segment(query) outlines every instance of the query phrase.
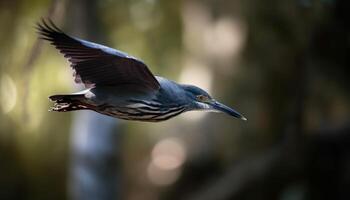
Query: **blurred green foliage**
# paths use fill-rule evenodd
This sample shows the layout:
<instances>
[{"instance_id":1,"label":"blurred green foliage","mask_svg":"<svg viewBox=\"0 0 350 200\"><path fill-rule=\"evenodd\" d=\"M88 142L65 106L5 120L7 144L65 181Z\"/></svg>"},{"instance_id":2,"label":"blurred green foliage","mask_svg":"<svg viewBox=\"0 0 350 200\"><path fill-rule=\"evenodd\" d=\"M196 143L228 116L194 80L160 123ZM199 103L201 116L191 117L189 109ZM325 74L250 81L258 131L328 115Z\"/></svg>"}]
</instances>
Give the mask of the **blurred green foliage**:
<instances>
[{"instance_id":1,"label":"blurred green foliage","mask_svg":"<svg viewBox=\"0 0 350 200\"><path fill-rule=\"evenodd\" d=\"M210 195L221 194L214 186L222 188L224 199L238 198L243 199L333 199L345 199L349 197L344 186L349 183L349 177L341 177L350 172L348 136L350 112L349 97L349 40L348 3L344 0L322 1L289 0L249 1L208 0L204 1L127 0L113 1L98 1L95 7L100 23L96 25L104 39L96 41L129 53L145 61L153 73L175 80L202 84L218 99L236 108L248 118L248 122L242 122L223 115L190 113L163 123L152 124L128 122L122 124L123 199L202 199L202 191L210 199ZM0 2L0 96L0 199L67 199L70 152L70 129L74 117L73 113L52 113L47 111L51 104L46 97L52 94L76 91L67 62L52 46L38 40L34 27L41 17L49 16L66 32L83 39L89 31L73 32L79 24L74 24L71 19L80 13L76 1L20 0ZM186 150L186 160L174 181L163 185L149 177L150 162L155 144L168 137L182 140ZM263 175L248 179L244 172L247 163L261 169ZM231 170L243 174L238 183L224 178ZM283 162L264 171L270 158L281 154L283 159L271 163ZM270 149L277 149L278 154L269 155ZM332 186L324 186L323 181L330 182ZM340 174L331 174L336 171Z\"/></svg>"}]
</instances>

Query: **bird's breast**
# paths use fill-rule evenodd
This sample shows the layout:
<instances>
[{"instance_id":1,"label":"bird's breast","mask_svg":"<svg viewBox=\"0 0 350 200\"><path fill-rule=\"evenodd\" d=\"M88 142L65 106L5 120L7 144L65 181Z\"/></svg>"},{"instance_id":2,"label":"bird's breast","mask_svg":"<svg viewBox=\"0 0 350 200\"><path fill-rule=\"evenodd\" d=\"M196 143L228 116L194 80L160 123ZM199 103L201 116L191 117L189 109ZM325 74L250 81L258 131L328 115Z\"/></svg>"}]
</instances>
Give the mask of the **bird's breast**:
<instances>
[{"instance_id":1,"label":"bird's breast","mask_svg":"<svg viewBox=\"0 0 350 200\"><path fill-rule=\"evenodd\" d=\"M186 111L187 107L179 105L175 106L165 106L159 103L141 100L133 100L129 102L131 103L122 106L120 105L111 105L107 104L103 105L97 107L98 112L114 117L128 120L147 121L163 121L169 119Z\"/></svg>"}]
</instances>

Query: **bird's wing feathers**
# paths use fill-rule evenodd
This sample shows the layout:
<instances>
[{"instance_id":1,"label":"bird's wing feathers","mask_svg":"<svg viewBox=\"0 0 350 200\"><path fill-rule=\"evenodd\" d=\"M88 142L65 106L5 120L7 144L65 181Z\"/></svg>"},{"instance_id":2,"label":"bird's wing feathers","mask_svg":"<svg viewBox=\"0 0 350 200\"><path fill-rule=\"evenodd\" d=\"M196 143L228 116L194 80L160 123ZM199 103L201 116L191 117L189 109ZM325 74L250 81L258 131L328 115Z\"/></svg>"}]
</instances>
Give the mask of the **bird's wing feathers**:
<instances>
[{"instance_id":1,"label":"bird's wing feathers","mask_svg":"<svg viewBox=\"0 0 350 200\"><path fill-rule=\"evenodd\" d=\"M103 85L110 86L117 85L136 86L134 87L156 90L160 88L159 83L147 67L143 62L123 52L101 45L76 38L67 35L58 28L49 20L50 24L46 23L44 19L42 23L38 23L38 31L42 39L50 41L70 62L72 67L75 71L74 76L77 83L83 83L86 85Z\"/></svg>"}]
</instances>

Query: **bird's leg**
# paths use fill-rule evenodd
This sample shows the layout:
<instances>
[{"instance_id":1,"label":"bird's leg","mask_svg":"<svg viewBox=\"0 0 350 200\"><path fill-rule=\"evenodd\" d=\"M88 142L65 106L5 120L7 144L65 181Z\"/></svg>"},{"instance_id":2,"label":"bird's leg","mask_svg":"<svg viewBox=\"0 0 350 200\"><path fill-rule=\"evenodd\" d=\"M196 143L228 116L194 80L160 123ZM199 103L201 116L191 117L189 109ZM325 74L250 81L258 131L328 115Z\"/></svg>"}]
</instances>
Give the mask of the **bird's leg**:
<instances>
[{"instance_id":1,"label":"bird's leg","mask_svg":"<svg viewBox=\"0 0 350 200\"><path fill-rule=\"evenodd\" d=\"M79 102L71 102L69 103L55 103L53 107L51 107L49 111L64 112L72 111L77 110L89 109L89 108L83 105L79 104Z\"/></svg>"},{"instance_id":2,"label":"bird's leg","mask_svg":"<svg viewBox=\"0 0 350 200\"><path fill-rule=\"evenodd\" d=\"M49 97L52 102L53 100L54 104L49 111L64 112L72 111L77 110L89 109L93 109L93 106L89 104L83 102L84 98L84 96L82 95L54 95L50 97Z\"/></svg>"}]
</instances>

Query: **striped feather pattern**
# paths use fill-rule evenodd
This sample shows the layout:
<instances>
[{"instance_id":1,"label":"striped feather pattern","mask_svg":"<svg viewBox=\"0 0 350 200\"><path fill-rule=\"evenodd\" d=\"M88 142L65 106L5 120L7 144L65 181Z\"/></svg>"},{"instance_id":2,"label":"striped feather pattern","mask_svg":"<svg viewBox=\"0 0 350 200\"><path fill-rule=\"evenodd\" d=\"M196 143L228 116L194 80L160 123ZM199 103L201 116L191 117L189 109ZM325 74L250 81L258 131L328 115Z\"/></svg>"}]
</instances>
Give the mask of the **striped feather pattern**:
<instances>
[{"instance_id":1,"label":"striped feather pattern","mask_svg":"<svg viewBox=\"0 0 350 200\"><path fill-rule=\"evenodd\" d=\"M123 107L118 107L110 105L105 104L98 106L96 111L110 116L115 117L122 119L128 120L149 121L155 122L162 121L169 119L178 115L186 111L188 106L180 105L171 105L165 107L160 104L155 102L143 101L132 101L131 103Z\"/></svg>"}]
</instances>

